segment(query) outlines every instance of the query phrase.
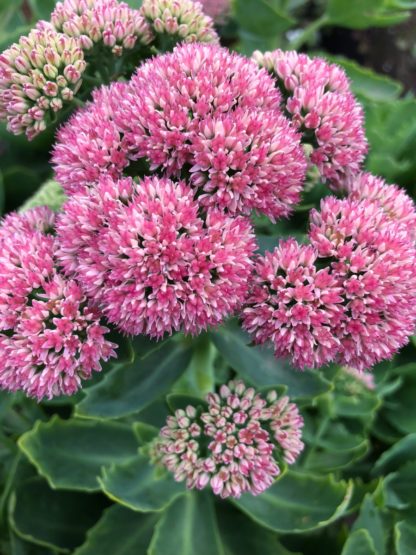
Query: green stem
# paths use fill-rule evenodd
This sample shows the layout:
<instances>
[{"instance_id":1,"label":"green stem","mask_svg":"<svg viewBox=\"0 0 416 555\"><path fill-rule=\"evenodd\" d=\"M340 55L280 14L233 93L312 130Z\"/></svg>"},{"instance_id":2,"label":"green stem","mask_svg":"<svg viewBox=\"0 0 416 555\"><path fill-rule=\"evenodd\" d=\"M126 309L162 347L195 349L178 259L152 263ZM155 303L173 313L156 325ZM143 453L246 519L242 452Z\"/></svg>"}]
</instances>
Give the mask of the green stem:
<instances>
[{"instance_id":1,"label":"green stem","mask_svg":"<svg viewBox=\"0 0 416 555\"><path fill-rule=\"evenodd\" d=\"M19 463L21 458L21 453L17 452L14 459L11 467L8 473L7 480L4 487L2 494L0 498L0 520L3 520L5 513L7 501L9 495L12 488L17 469Z\"/></svg>"},{"instance_id":2,"label":"green stem","mask_svg":"<svg viewBox=\"0 0 416 555\"><path fill-rule=\"evenodd\" d=\"M303 30L298 37L293 40L290 44L290 48L294 50L298 50L318 31L329 22L329 17L325 14L319 18L313 21L307 26Z\"/></svg>"}]
</instances>

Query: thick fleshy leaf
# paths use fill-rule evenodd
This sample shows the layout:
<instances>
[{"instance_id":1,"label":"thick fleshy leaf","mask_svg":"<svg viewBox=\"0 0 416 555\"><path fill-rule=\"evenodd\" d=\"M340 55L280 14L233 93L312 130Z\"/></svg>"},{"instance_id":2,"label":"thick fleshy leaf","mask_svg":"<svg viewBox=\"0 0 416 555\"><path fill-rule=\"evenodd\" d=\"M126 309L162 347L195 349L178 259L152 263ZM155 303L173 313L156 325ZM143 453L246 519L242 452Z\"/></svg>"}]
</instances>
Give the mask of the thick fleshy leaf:
<instances>
[{"instance_id":1,"label":"thick fleshy leaf","mask_svg":"<svg viewBox=\"0 0 416 555\"><path fill-rule=\"evenodd\" d=\"M106 510L100 520L88 531L86 542L74 552L74 555L139 555L147 553L147 549L153 534L155 526L159 517L158 513L140 514L118 505L114 505Z\"/></svg>"},{"instance_id":2,"label":"thick fleshy leaf","mask_svg":"<svg viewBox=\"0 0 416 555\"><path fill-rule=\"evenodd\" d=\"M221 502L217 504L217 518L219 526L221 538L225 549L226 555L242 555L246 553L252 555L299 555L289 551L278 542L277 535L272 532L261 527L231 504Z\"/></svg>"},{"instance_id":3,"label":"thick fleshy leaf","mask_svg":"<svg viewBox=\"0 0 416 555\"><path fill-rule=\"evenodd\" d=\"M401 439L389 449L383 453L374 466L374 473L378 474L382 473L386 474L394 471L404 464L416 460L416 432L415 434L411 434Z\"/></svg>"},{"instance_id":4,"label":"thick fleshy leaf","mask_svg":"<svg viewBox=\"0 0 416 555\"><path fill-rule=\"evenodd\" d=\"M62 188L55 180L47 180L36 192L36 193L26 200L24 204L18 210L22 212L38 206L47 206L53 210L58 211L60 210L66 198Z\"/></svg>"},{"instance_id":5,"label":"thick fleshy leaf","mask_svg":"<svg viewBox=\"0 0 416 555\"><path fill-rule=\"evenodd\" d=\"M324 434L320 433L319 428L322 416L313 420L306 417L303 438L308 447L304 450L304 457L303 468L313 471L321 470L326 472L347 467L365 455L368 450L369 443L367 439L361 435L351 433L343 423L335 421L330 423Z\"/></svg>"},{"instance_id":6,"label":"thick fleshy leaf","mask_svg":"<svg viewBox=\"0 0 416 555\"><path fill-rule=\"evenodd\" d=\"M158 523L148 551L148 555L172 555L176 554L185 555L226 555L220 538L212 498L209 493L190 491L178 498L163 514Z\"/></svg>"},{"instance_id":7,"label":"thick fleshy leaf","mask_svg":"<svg viewBox=\"0 0 416 555\"><path fill-rule=\"evenodd\" d=\"M134 459L122 465L115 465L109 468L104 468L102 478L99 479L102 489L107 496L118 503L136 511L145 512L161 511L177 497L185 492L185 486L174 481L171 475L163 470L151 465L147 457L140 455Z\"/></svg>"},{"instance_id":8,"label":"thick fleshy leaf","mask_svg":"<svg viewBox=\"0 0 416 555\"><path fill-rule=\"evenodd\" d=\"M360 529L350 535L347 540L342 551L342 555L379 555L374 546L374 544L369 534L366 530Z\"/></svg>"},{"instance_id":9,"label":"thick fleshy leaf","mask_svg":"<svg viewBox=\"0 0 416 555\"><path fill-rule=\"evenodd\" d=\"M413 487L416 474L416 461L408 463L400 468L397 472L388 475L383 482L385 497L385 502L388 507L400 510L405 509L411 506L416 506L416 489Z\"/></svg>"},{"instance_id":10,"label":"thick fleshy leaf","mask_svg":"<svg viewBox=\"0 0 416 555\"><path fill-rule=\"evenodd\" d=\"M394 537L395 547L398 555L414 555L415 551L416 541L416 524L405 521L401 521L396 524L394 531Z\"/></svg>"},{"instance_id":11,"label":"thick fleshy leaf","mask_svg":"<svg viewBox=\"0 0 416 555\"><path fill-rule=\"evenodd\" d=\"M363 529L368 532L372 540L377 555L384 555L386 548L386 539L382 517L380 509L375 504L371 496L372 495L366 495L360 509L360 514L353 526L352 531L356 531Z\"/></svg>"},{"instance_id":12,"label":"thick fleshy leaf","mask_svg":"<svg viewBox=\"0 0 416 555\"><path fill-rule=\"evenodd\" d=\"M103 379L98 385L87 390L85 398L76 406L76 414L84 417L109 419L118 418L132 414L142 410L168 391L173 384L187 368L191 357L191 350L187 344L171 340L142 359L137 359L132 363L122 364L118 366Z\"/></svg>"},{"instance_id":13,"label":"thick fleshy leaf","mask_svg":"<svg viewBox=\"0 0 416 555\"><path fill-rule=\"evenodd\" d=\"M37 423L33 429L22 436L19 441L19 447L36 467L39 473L46 478L52 487L57 488L91 491L99 490L99 485L97 479L103 466L124 461L136 455L138 447L138 442L131 427L119 423L72 419L64 421L54 416L48 423Z\"/></svg>"},{"instance_id":14,"label":"thick fleshy leaf","mask_svg":"<svg viewBox=\"0 0 416 555\"><path fill-rule=\"evenodd\" d=\"M283 477L275 482L272 487L261 495L256 497L246 494L239 499L233 501L238 507L254 520L263 526L279 533L298 533L316 530L329 524L344 514L350 500L353 488L352 483L337 482L331 474L324 477L292 471L288 471Z\"/></svg>"},{"instance_id":15,"label":"thick fleshy leaf","mask_svg":"<svg viewBox=\"0 0 416 555\"><path fill-rule=\"evenodd\" d=\"M399 10L385 9L385 3L378 0L328 0L326 15L330 24L337 25L354 29L363 29L374 26L390 26L402 22L409 16L409 12Z\"/></svg>"},{"instance_id":16,"label":"thick fleshy leaf","mask_svg":"<svg viewBox=\"0 0 416 555\"><path fill-rule=\"evenodd\" d=\"M68 552L84 542L87 530L97 522L103 508L101 498L95 495L64 491L55 491L49 488L46 482L40 476L19 484L11 499L10 516L11 526L16 533L25 540L43 546L57 549L62 552Z\"/></svg>"},{"instance_id":17,"label":"thick fleshy leaf","mask_svg":"<svg viewBox=\"0 0 416 555\"><path fill-rule=\"evenodd\" d=\"M300 372L293 369L285 362L274 357L272 350L265 347L259 347L249 346L250 339L247 334L232 323L212 333L213 339L217 348L233 369L239 373L242 378L259 387L285 384L288 388L288 395L293 398L308 398L315 397L330 390L332 385L318 373L313 371Z\"/></svg>"}]
</instances>

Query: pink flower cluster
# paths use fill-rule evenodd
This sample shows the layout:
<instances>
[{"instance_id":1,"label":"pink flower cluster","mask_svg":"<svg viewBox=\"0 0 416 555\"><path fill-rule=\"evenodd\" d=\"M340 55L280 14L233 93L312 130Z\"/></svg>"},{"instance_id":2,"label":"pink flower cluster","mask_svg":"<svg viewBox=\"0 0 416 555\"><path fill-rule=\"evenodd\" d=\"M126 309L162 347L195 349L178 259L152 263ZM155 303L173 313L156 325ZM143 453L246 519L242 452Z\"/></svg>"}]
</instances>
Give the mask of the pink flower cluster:
<instances>
[{"instance_id":1,"label":"pink flower cluster","mask_svg":"<svg viewBox=\"0 0 416 555\"><path fill-rule=\"evenodd\" d=\"M310 218L309 246L298 246L294 240L280 243L273 253L268 253L258 259L253 288L243 313L244 326L257 343L273 342L277 356L289 356L295 366L302 368L319 366L334 361L361 371L391 357L405 344L416 329L416 250L414 239L415 206L405 193L368 174L358 177L359 187L352 186L352 196L342 200L330 196L322 201L320 211L312 210Z\"/></svg>"},{"instance_id":2,"label":"pink flower cluster","mask_svg":"<svg viewBox=\"0 0 416 555\"><path fill-rule=\"evenodd\" d=\"M51 15L51 24L58 31L62 32L71 37L78 37L83 49L88 51L96 44L101 43L105 46L111 48L112 53L117 56L121 56L124 50L131 50L138 45L148 45L153 39L152 31L139 10L132 9L127 3L114 0L65 0L57 3L55 8Z\"/></svg>"},{"instance_id":3,"label":"pink flower cluster","mask_svg":"<svg viewBox=\"0 0 416 555\"><path fill-rule=\"evenodd\" d=\"M265 68L273 75L285 101L284 108L303 135L303 142L311 148L310 162L317 167L323 179L327 180L333 189L344 189L359 171L367 151L367 141L365 137L363 111L351 92L348 79L344 71L338 66L319 58L310 58L305 54L300 54L294 51L283 51L278 49L272 52L262 53L258 51L253 54L253 58L260 66Z\"/></svg>"},{"instance_id":4,"label":"pink flower cluster","mask_svg":"<svg viewBox=\"0 0 416 555\"><path fill-rule=\"evenodd\" d=\"M303 449L301 438L303 420L296 405L290 402L288 397L278 397L275 391L270 392L264 397L240 381L232 381L221 387L219 393L211 393L206 397L207 408L189 406L184 410L177 410L173 416L168 417L167 424L162 430L153 447L153 460L162 464L173 473L176 481L185 481L188 488L202 489L209 485L215 494L224 498L233 497L237 498L247 491L256 496L269 488L280 473L280 466L284 461L289 464L293 464Z\"/></svg>"},{"instance_id":5,"label":"pink flower cluster","mask_svg":"<svg viewBox=\"0 0 416 555\"><path fill-rule=\"evenodd\" d=\"M202 207L220 209L232 215L247 214L255 210L275 219L288 215L295 204L299 201L306 170L306 160L300 144L300 138L289 122L280 112L280 96L267 72L258 69L253 62L217 46L199 44L178 46L173 53L158 57L141 66L128 85L117 84L96 94L93 104L77 114L60 132L53 157L57 178L69 193L95 180L100 174L110 172L115 178L132 161L147 163L151 171L160 171L167 177L187 179L195 190ZM95 120L106 133L97 135L97 129L90 127Z\"/></svg>"},{"instance_id":6,"label":"pink flower cluster","mask_svg":"<svg viewBox=\"0 0 416 555\"><path fill-rule=\"evenodd\" d=\"M28 36L22 36L18 43L14 44L0 55L0 120L7 121L7 127L10 132L17 135L25 132L28 138L32 139L45 130L47 125L54 117L55 113L60 111L66 103L70 102L81 86L83 74L86 68L83 52L78 41L51 29L35 29L30 32Z\"/></svg>"},{"instance_id":7,"label":"pink flower cluster","mask_svg":"<svg viewBox=\"0 0 416 555\"><path fill-rule=\"evenodd\" d=\"M37 208L22 214L11 214L3 220L0 231L0 387L9 391L24 390L26 394L39 400L62 394L71 395L79 389L82 380L90 378L93 371L100 371L102 362L115 355L115 345L104 338L108 330L101 325L99 313L86 299L80 287L75 281L66 278L57 270L56 255L56 238L46 233L54 223L53 213L44 208Z\"/></svg>"},{"instance_id":8,"label":"pink flower cluster","mask_svg":"<svg viewBox=\"0 0 416 555\"><path fill-rule=\"evenodd\" d=\"M252 268L251 258L256 246L252 229L248 220L242 217L231 218L216 210L209 210L202 218L191 188L183 182L175 183L165 178L147 177L137 184L130 178L115 180L108 176L100 179L94 188L87 188L73 195L65 205L63 214L58 218L57 231L60 248L58 256L67 274L78 279L87 295L94 300L108 320L129 334L145 334L158 338L175 330L196 334L210 325L217 325L226 317L240 308L247 293L248 283Z\"/></svg>"},{"instance_id":9,"label":"pink flower cluster","mask_svg":"<svg viewBox=\"0 0 416 555\"><path fill-rule=\"evenodd\" d=\"M159 40L156 40L156 45L164 51L169 43L170 37L172 45L180 41L191 42L198 42L219 43L219 38L214 28L213 20L203 12L203 6L200 2L192 0L143 0L141 9L141 13L150 26L153 32Z\"/></svg>"}]
</instances>

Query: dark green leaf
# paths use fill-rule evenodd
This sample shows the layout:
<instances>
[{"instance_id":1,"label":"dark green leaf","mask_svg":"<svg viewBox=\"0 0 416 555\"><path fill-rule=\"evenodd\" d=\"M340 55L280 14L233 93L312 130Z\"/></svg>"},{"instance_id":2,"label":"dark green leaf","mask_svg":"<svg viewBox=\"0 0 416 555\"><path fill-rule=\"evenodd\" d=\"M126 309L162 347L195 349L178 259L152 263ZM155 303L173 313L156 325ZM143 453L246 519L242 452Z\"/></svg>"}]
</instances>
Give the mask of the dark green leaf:
<instances>
[{"instance_id":1,"label":"dark green leaf","mask_svg":"<svg viewBox=\"0 0 416 555\"><path fill-rule=\"evenodd\" d=\"M362 529L366 530L369 534L373 543L375 551L377 555L384 555L386 548L386 539L381 512L375 504L371 496L367 494L360 509L360 513L358 518L355 522L352 531L354 532Z\"/></svg>"},{"instance_id":2,"label":"dark green leaf","mask_svg":"<svg viewBox=\"0 0 416 555\"><path fill-rule=\"evenodd\" d=\"M276 359L270 349L263 347L252 347L248 345L249 340L247 335L233 323L212 333L213 339L217 348L231 366L242 378L259 387L265 386L284 385L288 386L288 395L293 398L313 398L330 390L332 385L314 371L299 372L291 368L283 361Z\"/></svg>"},{"instance_id":3,"label":"dark green leaf","mask_svg":"<svg viewBox=\"0 0 416 555\"><path fill-rule=\"evenodd\" d=\"M137 453L138 443L132 429L126 425L117 423L74 419L63 421L55 417L46 423L37 423L33 429L22 436L19 441L19 447L36 467L39 473L46 478L52 487L57 488L91 491L99 490L97 479L101 472L102 466L124 461Z\"/></svg>"},{"instance_id":4,"label":"dark green leaf","mask_svg":"<svg viewBox=\"0 0 416 555\"><path fill-rule=\"evenodd\" d=\"M219 534L211 494L204 492L197 492L193 491L181 496L164 512L156 526L156 530L148 551L148 555L226 555Z\"/></svg>"},{"instance_id":5,"label":"dark green leaf","mask_svg":"<svg viewBox=\"0 0 416 555\"><path fill-rule=\"evenodd\" d=\"M105 494L113 500L135 511L146 512L161 511L177 497L185 492L185 486L174 481L170 474L150 464L149 459L144 456L139 456L123 465L115 465L103 471L103 477L99 480Z\"/></svg>"},{"instance_id":6,"label":"dark green leaf","mask_svg":"<svg viewBox=\"0 0 416 555\"><path fill-rule=\"evenodd\" d=\"M416 541L416 523L411 524L408 522L403 521L397 523L394 530L394 535L395 547L398 555L414 555L415 551Z\"/></svg>"},{"instance_id":7,"label":"dark green leaf","mask_svg":"<svg viewBox=\"0 0 416 555\"><path fill-rule=\"evenodd\" d=\"M379 474L383 473L386 474L398 469L402 464L416 460L416 434L410 434L399 441L389 449L383 453L374 466L374 473Z\"/></svg>"},{"instance_id":8,"label":"dark green leaf","mask_svg":"<svg viewBox=\"0 0 416 555\"><path fill-rule=\"evenodd\" d=\"M374 546L374 544L369 533L365 530L361 529L354 532L349 536L346 542L342 551L341 555L379 555Z\"/></svg>"},{"instance_id":9,"label":"dark green leaf","mask_svg":"<svg viewBox=\"0 0 416 555\"><path fill-rule=\"evenodd\" d=\"M153 534L155 526L159 517L158 513L142 514L138 513L125 508L118 505L114 505L105 511L101 519L97 522L95 526L89 530L85 543L74 552L74 555L139 555L147 553L147 549Z\"/></svg>"},{"instance_id":10,"label":"dark green leaf","mask_svg":"<svg viewBox=\"0 0 416 555\"><path fill-rule=\"evenodd\" d=\"M86 532L99 518L102 508L101 504L96 496L73 492L55 491L49 488L43 479L37 477L19 484L11 500L10 517L12 528L24 540L55 549L62 552L69 552L84 541Z\"/></svg>"},{"instance_id":11,"label":"dark green leaf","mask_svg":"<svg viewBox=\"0 0 416 555\"><path fill-rule=\"evenodd\" d=\"M85 398L76 406L76 414L85 417L92 418L96 417L106 419L117 418L135 413L145 408L170 389L173 384L186 369L191 357L191 350L186 344L173 341L169 341L160 348L153 352L143 359L136 360L132 363L120 364L97 385L87 390Z\"/></svg>"},{"instance_id":12,"label":"dark green leaf","mask_svg":"<svg viewBox=\"0 0 416 555\"><path fill-rule=\"evenodd\" d=\"M411 506L416 506L416 490L412 485L414 484L416 473L416 461L408 463L400 468L397 472L388 475L383 482L385 497L385 502L388 507L400 510L405 509Z\"/></svg>"},{"instance_id":13,"label":"dark green leaf","mask_svg":"<svg viewBox=\"0 0 416 555\"><path fill-rule=\"evenodd\" d=\"M256 497L245 493L240 499L233 501L238 507L254 520L263 526L279 533L297 533L315 530L327 525L343 515L349 503L352 492L352 483L338 482L330 475L324 477L292 471L288 471L282 478L275 482L273 486L261 495Z\"/></svg>"}]
</instances>

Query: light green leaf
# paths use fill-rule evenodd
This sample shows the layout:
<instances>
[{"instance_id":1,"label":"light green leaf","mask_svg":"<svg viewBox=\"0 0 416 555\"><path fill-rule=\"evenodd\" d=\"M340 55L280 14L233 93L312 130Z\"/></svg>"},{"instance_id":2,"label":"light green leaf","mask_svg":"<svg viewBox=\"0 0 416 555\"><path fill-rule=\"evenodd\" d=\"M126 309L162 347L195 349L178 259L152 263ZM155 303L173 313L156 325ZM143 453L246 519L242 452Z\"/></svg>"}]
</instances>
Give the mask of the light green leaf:
<instances>
[{"instance_id":1,"label":"light green leaf","mask_svg":"<svg viewBox=\"0 0 416 555\"><path fill-rule=\"evenodd\" d=\"M405 20L409 16L409 12L398 10L394 10L385 9L384 2L379 0L328 0L327 10L327 14L330 24L355 29L364 29L371 26L387 26L397 24Z\"/></svg>"},{"instance_id":2,"label":"light green leaf","mask_svg":"<svg viewBox=\"0 0 416 555\"><path fill-rule=\"evenodd\" d=\"M54 416L49 422L45 423L38 422L32 430L21 436L18 443L20 448L35 466L40 474L45 477L53 488L71 489L86 491L95 491L100 489L97 479L101 472L102 466L124 461L132 457L137 453L138 443L133 430L127 425L111 422L92 421L71 419L64 421Z\"/></svg>"},{"instance_id":3,"label":"light green leaf","mask_svg":"<svg viewBox=\"0 0 416 555\"><path fill-rule=\"evenodd\" d=\"M249 32L255 36L275 37L283 33L296 22L286 14L270 4L267 0L235 0L234 5L234 15L241 28Z\"/></svg>"},{"instance_id":4,"label":"light green leaf","mask_svg":"<svg viewBox=\"0 0 416 555\"><path fill-rule=\"evenodd\" d=\"M342 551L341 555L379 555L374 546L374 544L369 533L365 530L361 529L352 533L348 538L346 542Z\"/></svg>"},{"instance_id":5,"label":"light green leaf","mask_svg":"<svg viewBox=\"0 0 416 555\"><path fill-rule=\"evenodd\" d=\"M238 507L259 524L276 532L284 534L288 533L292 534L312 531L326 526L344 514L351 498L353 488L352 483L337 482L331 474L324 477L292 471L288 471L283 477L275 482L272 487L259 496L255 497L248 494L243 495L239 500L232 500Z\"/></svg>"},{"instance_id":6,"label":"light green leaf","mask_svg":"<svg viewBox=\"0 0 416 555\"><path fill-rule=\"evenodd\" d=\"M146 357L127 364L120 364L101 381L98 385L88 389L85 398L76 406L76 414L83 417L108 419L126 416L142 410L158 398L168 392L173 384L187 368L191 358L191 349L186 344L173 341L166 342L160 349L152 352Z\"/></svg>"},{"instance_id":7,"label":"light green leaf","mask_svg":"<svg viewBox=\"0 0 416 555\"><path fill-rule=\"evenodd\" d=\"M276 359L270 349L263 347L252 347L248 345L249 341L248 336L234 324L232 323L212 333L213 340L217 348L232 368L239 373L240 377L259 387L265 386L284 385L288 386L288 395L293 398L302 399L310 399L331 390L331 384L322 377L319 373L312 371L299 372L291 368L283 361Z\"/></svg>"},{"instance_id":8,"label":"light green leaf","mask_svg":"<svg viewBox=\"0 0 416 555\"><path fill-rule=\"evenodd\" d=\"M107 509L100 520L88 531L85 543L75 551L73 555L139 555L147 553L147 549L153 534L155 526L159 517L158 513L140 514L118 505L114 505Z\"/></svg>"},{"instance_id":9,"label":"light green leaf","mask_svg":"<svg viewBox=\"0 0 416 555\"><path fill-rule=\"evenodd\" d=\"M55 211L59 211L66 199L63 189L55 180L48 180L40 187L36 193L29 198L20 208L18 211L23 212L34 207L41 206L47 206Z\"/></svg>"},{"instance_id":10,"label":"light green leaf","mask_svg":"<svg viewBox=\"0 0 416 555\"><path fill-rule=\"evenodd\" d=\"M156 530L148 551L148 555L226 555L219 534L211 495L205 492L187 492L187 493L176 500L164 513L156 526Z\"/></svg>"},{"instance_id":11,"label":"light green leaf","mask_svg":"<svg viewBox=\"0 0 416 555\"><path fill-rule=\"evenodd\" d=\"M171 475L164 470L150 464L149 459L143 455L139 455L135 459L120 465L115 465L103 470L103 474L99 481L104 493L113 500L135 511L146 512L161 511L177 497L185 492L185 486L174 481Z\"/></svg>"},{"instance_id":12,"label":"light green leaf","mask_svg":"<svg viewBox=\"0 0 416 555\"><path fill-rule=\"evenodd\" d=\"M102 508L96 496L72 492L51 490L43 479L36 477L20 484L11 498L10 515L11 526L16 533L25 540L43 546L53 548L60 552L68 553L84 541L86 532L99 518Z\"/></svg>"},{"instance_id":13,"label":"light green leaf","mask_svg":"<svg viewBox=\"0 0 416 555\"><path fill-rule=\"evenodd\" d=\"M414 555L415 551L416 541L416 524L411 525L410 523L405 521L400 521L395 526L394 533L394 537L395 547L398 555Z\"/></svg>"}]
</instances>

